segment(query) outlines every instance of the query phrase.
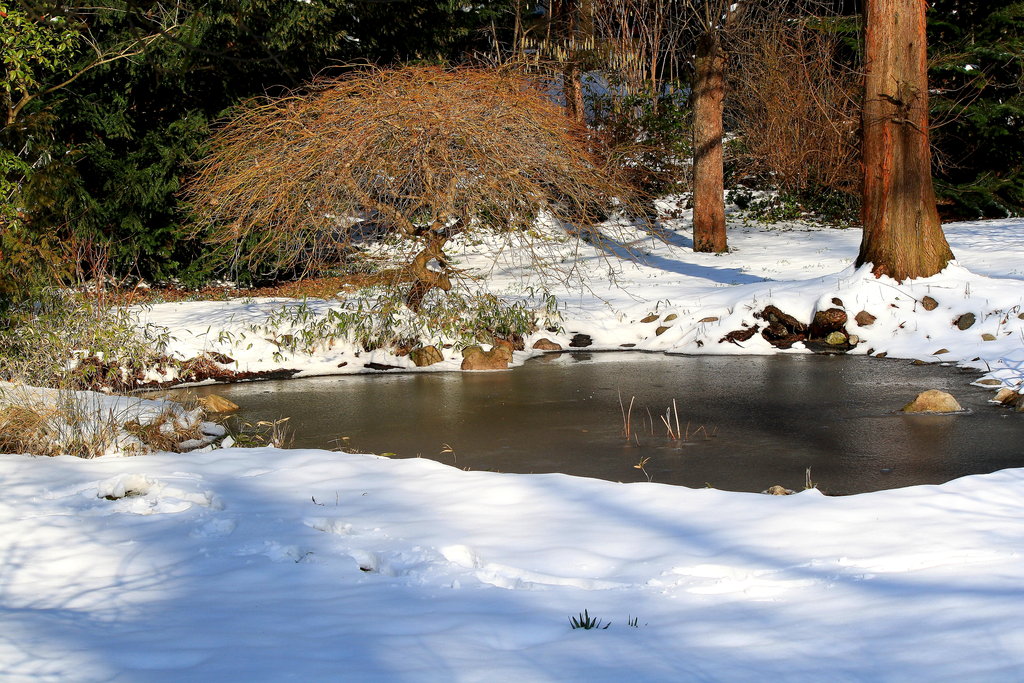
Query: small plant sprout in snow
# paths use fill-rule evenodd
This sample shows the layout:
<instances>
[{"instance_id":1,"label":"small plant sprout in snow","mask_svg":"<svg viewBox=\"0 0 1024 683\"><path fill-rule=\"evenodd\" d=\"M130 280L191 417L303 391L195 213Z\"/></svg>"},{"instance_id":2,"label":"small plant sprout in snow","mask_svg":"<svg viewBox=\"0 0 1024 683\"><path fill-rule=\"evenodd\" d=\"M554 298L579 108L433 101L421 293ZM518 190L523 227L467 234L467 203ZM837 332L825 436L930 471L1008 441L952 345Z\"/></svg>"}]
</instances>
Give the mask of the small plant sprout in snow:
<instances>
[{"instance_id":1,"label":"small plant sprout in snow","mask_svg":"<svg viewBox=\"0 0 1024 683\"><path fill-rule=\"evenodd\" d=\"M611 626L611 621L603 625L601 620L590 616L586 609L576 617L569 617L570 625L573 630L581 629L586 630L606 630Z\"/></svg>"}]
</instances>

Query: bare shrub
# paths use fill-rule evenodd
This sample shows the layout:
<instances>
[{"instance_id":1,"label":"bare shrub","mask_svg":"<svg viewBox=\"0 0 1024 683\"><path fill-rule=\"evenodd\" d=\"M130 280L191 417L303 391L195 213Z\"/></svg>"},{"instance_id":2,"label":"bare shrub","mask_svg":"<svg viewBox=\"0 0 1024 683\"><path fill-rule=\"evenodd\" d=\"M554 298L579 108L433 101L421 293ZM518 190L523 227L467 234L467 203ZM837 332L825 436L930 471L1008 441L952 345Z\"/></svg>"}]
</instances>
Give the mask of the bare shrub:
<instances>
[{"instance_id":1,"label":"bare shrub","mask_svg":"<svg viewBox=\"0 0 1024 683\"><path fill-rule=\"evenodd\" d=\"M859 192L859 147L860 73L839 60L840 36L819 22L792 21L778 23L774 30L751 33L743 48L735 76L733 96L734 117L742 142L739 163L742 171L767 181L782 191L796 193L823 188L849 193Z\"/></svg>"},{"instance_id":2,"label":"bare shrub","mask_svg":"<svg viewBox=\"0 0 1024 683\"><path fill-rule=\"evenodd\" d=\"M442 247L456 233L486 230L509 235L529 229L543 210L560 221L584 225L601 219L617 199L629 205L629 192L621 174L609 162L594 134L565 116L534 81L509 69L412 67L364 68L337 79L317 81L305 92L247 103L213 137L210 152L186 190L198 225L211 243L229 246L234 269L312 269L341 260L368 225L417 244L418 254L388 275L392 283L411 282L405 302L416 310L429 289L450 289L450 267Z\"/></svg>"}]
</instances>

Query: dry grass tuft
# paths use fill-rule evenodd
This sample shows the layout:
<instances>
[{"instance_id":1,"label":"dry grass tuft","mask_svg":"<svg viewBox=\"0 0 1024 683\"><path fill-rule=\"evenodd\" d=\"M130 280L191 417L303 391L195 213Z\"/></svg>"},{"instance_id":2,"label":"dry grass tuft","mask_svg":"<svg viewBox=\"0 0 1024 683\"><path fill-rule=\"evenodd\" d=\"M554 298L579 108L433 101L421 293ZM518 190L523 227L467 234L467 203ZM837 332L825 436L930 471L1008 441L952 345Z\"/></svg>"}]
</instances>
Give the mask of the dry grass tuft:
<instances>
[{"instance_id":1,"label":"dry grass tuft","mask_svg":"<svg viewBox=\"0 0 1024 683\"><path fill-rule=\"evenodd\" d=\"M39 443L44 440L44 428L47 421L46 416L29 407L20 405L0 406L0 453L39 453ZM48 452L40 454L51 454Z\"/></svg>"}]
</instances>

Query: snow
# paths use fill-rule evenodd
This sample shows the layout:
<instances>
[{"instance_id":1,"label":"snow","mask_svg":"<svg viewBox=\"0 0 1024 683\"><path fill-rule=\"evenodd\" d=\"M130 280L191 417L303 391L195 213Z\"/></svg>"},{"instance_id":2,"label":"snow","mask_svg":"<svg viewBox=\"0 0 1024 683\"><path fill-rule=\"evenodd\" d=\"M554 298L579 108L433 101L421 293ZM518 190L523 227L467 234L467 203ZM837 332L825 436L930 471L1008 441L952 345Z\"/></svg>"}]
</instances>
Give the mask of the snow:
<instances>
[{"instance_id":1,"label":"snow","mask_svg":"<svg viewBox=\"0 0 1024 683\"><path fill-rule=\"evenodd\" d=\"M657 232L624 225L598 248L555 237L534 246L530 256L486 238L459 241L447 250L459 268L486 274L489 291L538 307L538 299L523 292L548 292L558 297L563 334L540 331L527 340L527 348L544 336L567 347L575 332L592 336L591 350L613 350L632 343L636 349L691 354L763 354L780 352L758 335L742 345L720 341L729 332L762 323L754 316L770 303L805 322L839 298L851 319L847 329L861 340L853 353L955 363L987 372L1014 390L1024 384L1024 318L1024 221L1013 219L956 223L944 227L957 260L937 276L901 283L852 267L860 242L860 231L823 228L797 223L769 227L732 220L729 231L729 254L694 254L688 213L665 201L660 208L666 213L674 209L681 218L665 220ZM214 351L232 358L231 370L263 373L287 368L302 376L365 372L371 362L408 371L449 371L458 369L463 359L458 346L443 350L445 361L425 369L416 368L409 356L398 357L382 349L367 353L346 340L330 340L305 353L282 349L279 338L298 338L331 312L344 309L340 301L259 298L160 304L139 311L143 322L172 330L169 352L183 359ZM975 314L977 323L965 331L953 326L953 320L966 313ZM878 318L871 326L858 326L852 318L863 309ZM923 311L919 302L927 295L939 302L935 310ZM536 354L516 352L513 366ZM568 275L566 282L551 278L551 273ZM653 313L659 317L652 323L639 322ZM283 308L298 312L292 316L279 316ZM808 353L800 343L791 352Z\"/></svg>"},{"instance_id":2,"label":"snow","mask_svg":"<svg viewBox=\"0 0 1024 683\"><path fill-rule=\"evenodd\" d=\"M791 496L769 496L652 484L621 484L562 475L518 475L465 471L431 461L305 450L227 448L208 452L99 458L0 456L0 679L5 681L358 680L362 681L593 680L1019 680L1024 678L1024 597L1019 578L1024 572L1024 468L952 481L834 499L811 489ZM958 262L932 278L899 284L851 267L861 233L796 225L781 230L733 223L728 255L692 254L686 216L666 223L662 242L637 229L630 243L641 260L622 264L587 245L576 256L590 283L547 286L563 302L561 342L578 332L593 335L594 348L636 348L687 353L776 353L757 335L741 345L717 341L770 303L802 319L840 299L850 315L866 309L878 318L872 325L848 328L862 340L853 352L969 364L1014 389L1024 380L1024 221L966 222L945 227ZM169 327L173 352L187 358L207 350L229 354L241 370L292 368L310 374L359 370L371 359L402 366L393 355L357 353L347 344L283 356L250 326L264 324L284 302L262 299L160 304L143 311L144 320ZM530 264L507 251L492 272L492 289L522 297L537 277ZM483 240L454 252L462 268L484 268L493 244ZM585 610L609 628L573 631L569 620ZM559 264L577 248L552 240L541 255ZM963 331L952 322L968 311L978 320ZM320 315L337 302L309 301L310 310ZM929 311L920 303L927 294L939 304ZM453 351L440 369L459 367ZM620 288L602 283L610 268Z\"/></svg>"}]
</instances>

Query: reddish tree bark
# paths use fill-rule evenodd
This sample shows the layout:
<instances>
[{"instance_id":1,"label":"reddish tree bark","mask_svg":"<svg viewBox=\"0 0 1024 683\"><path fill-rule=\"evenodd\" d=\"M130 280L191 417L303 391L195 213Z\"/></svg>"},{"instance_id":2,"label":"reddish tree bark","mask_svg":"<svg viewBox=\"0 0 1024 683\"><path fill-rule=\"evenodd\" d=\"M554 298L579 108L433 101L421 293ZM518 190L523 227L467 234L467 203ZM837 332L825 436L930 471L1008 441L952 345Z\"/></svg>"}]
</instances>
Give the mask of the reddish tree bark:
<instances>
[{"instance_id":1,"label":"reddish tree bark","mask_svg":"<svg viewBox=\"0 0 1024 683\"><path fill-rule=\"evenodd\" d=\"M941 271L953 257L940 225L932 182L928 127L928 98L925 23L926 0L868 0L866 6L866 69L863 120L863 237L857 265L872 263L875 276L888 275L899 281L929 276Z\"/></svg>"},{"instance_id":2,"label":"reddish tree bark","mask_svg":"<svg viewBox=\"0 0 1024 683\"><path fill-rule=\"evenodd\" d=\"M693 233L694 251L719 253L727 250L724 207L723 116L725 55L721 48L719 37L714 33L707 33L698 40L695 63L694 104L694 153L693 164L694 186Z\"/></svg>"}]
</instances>

